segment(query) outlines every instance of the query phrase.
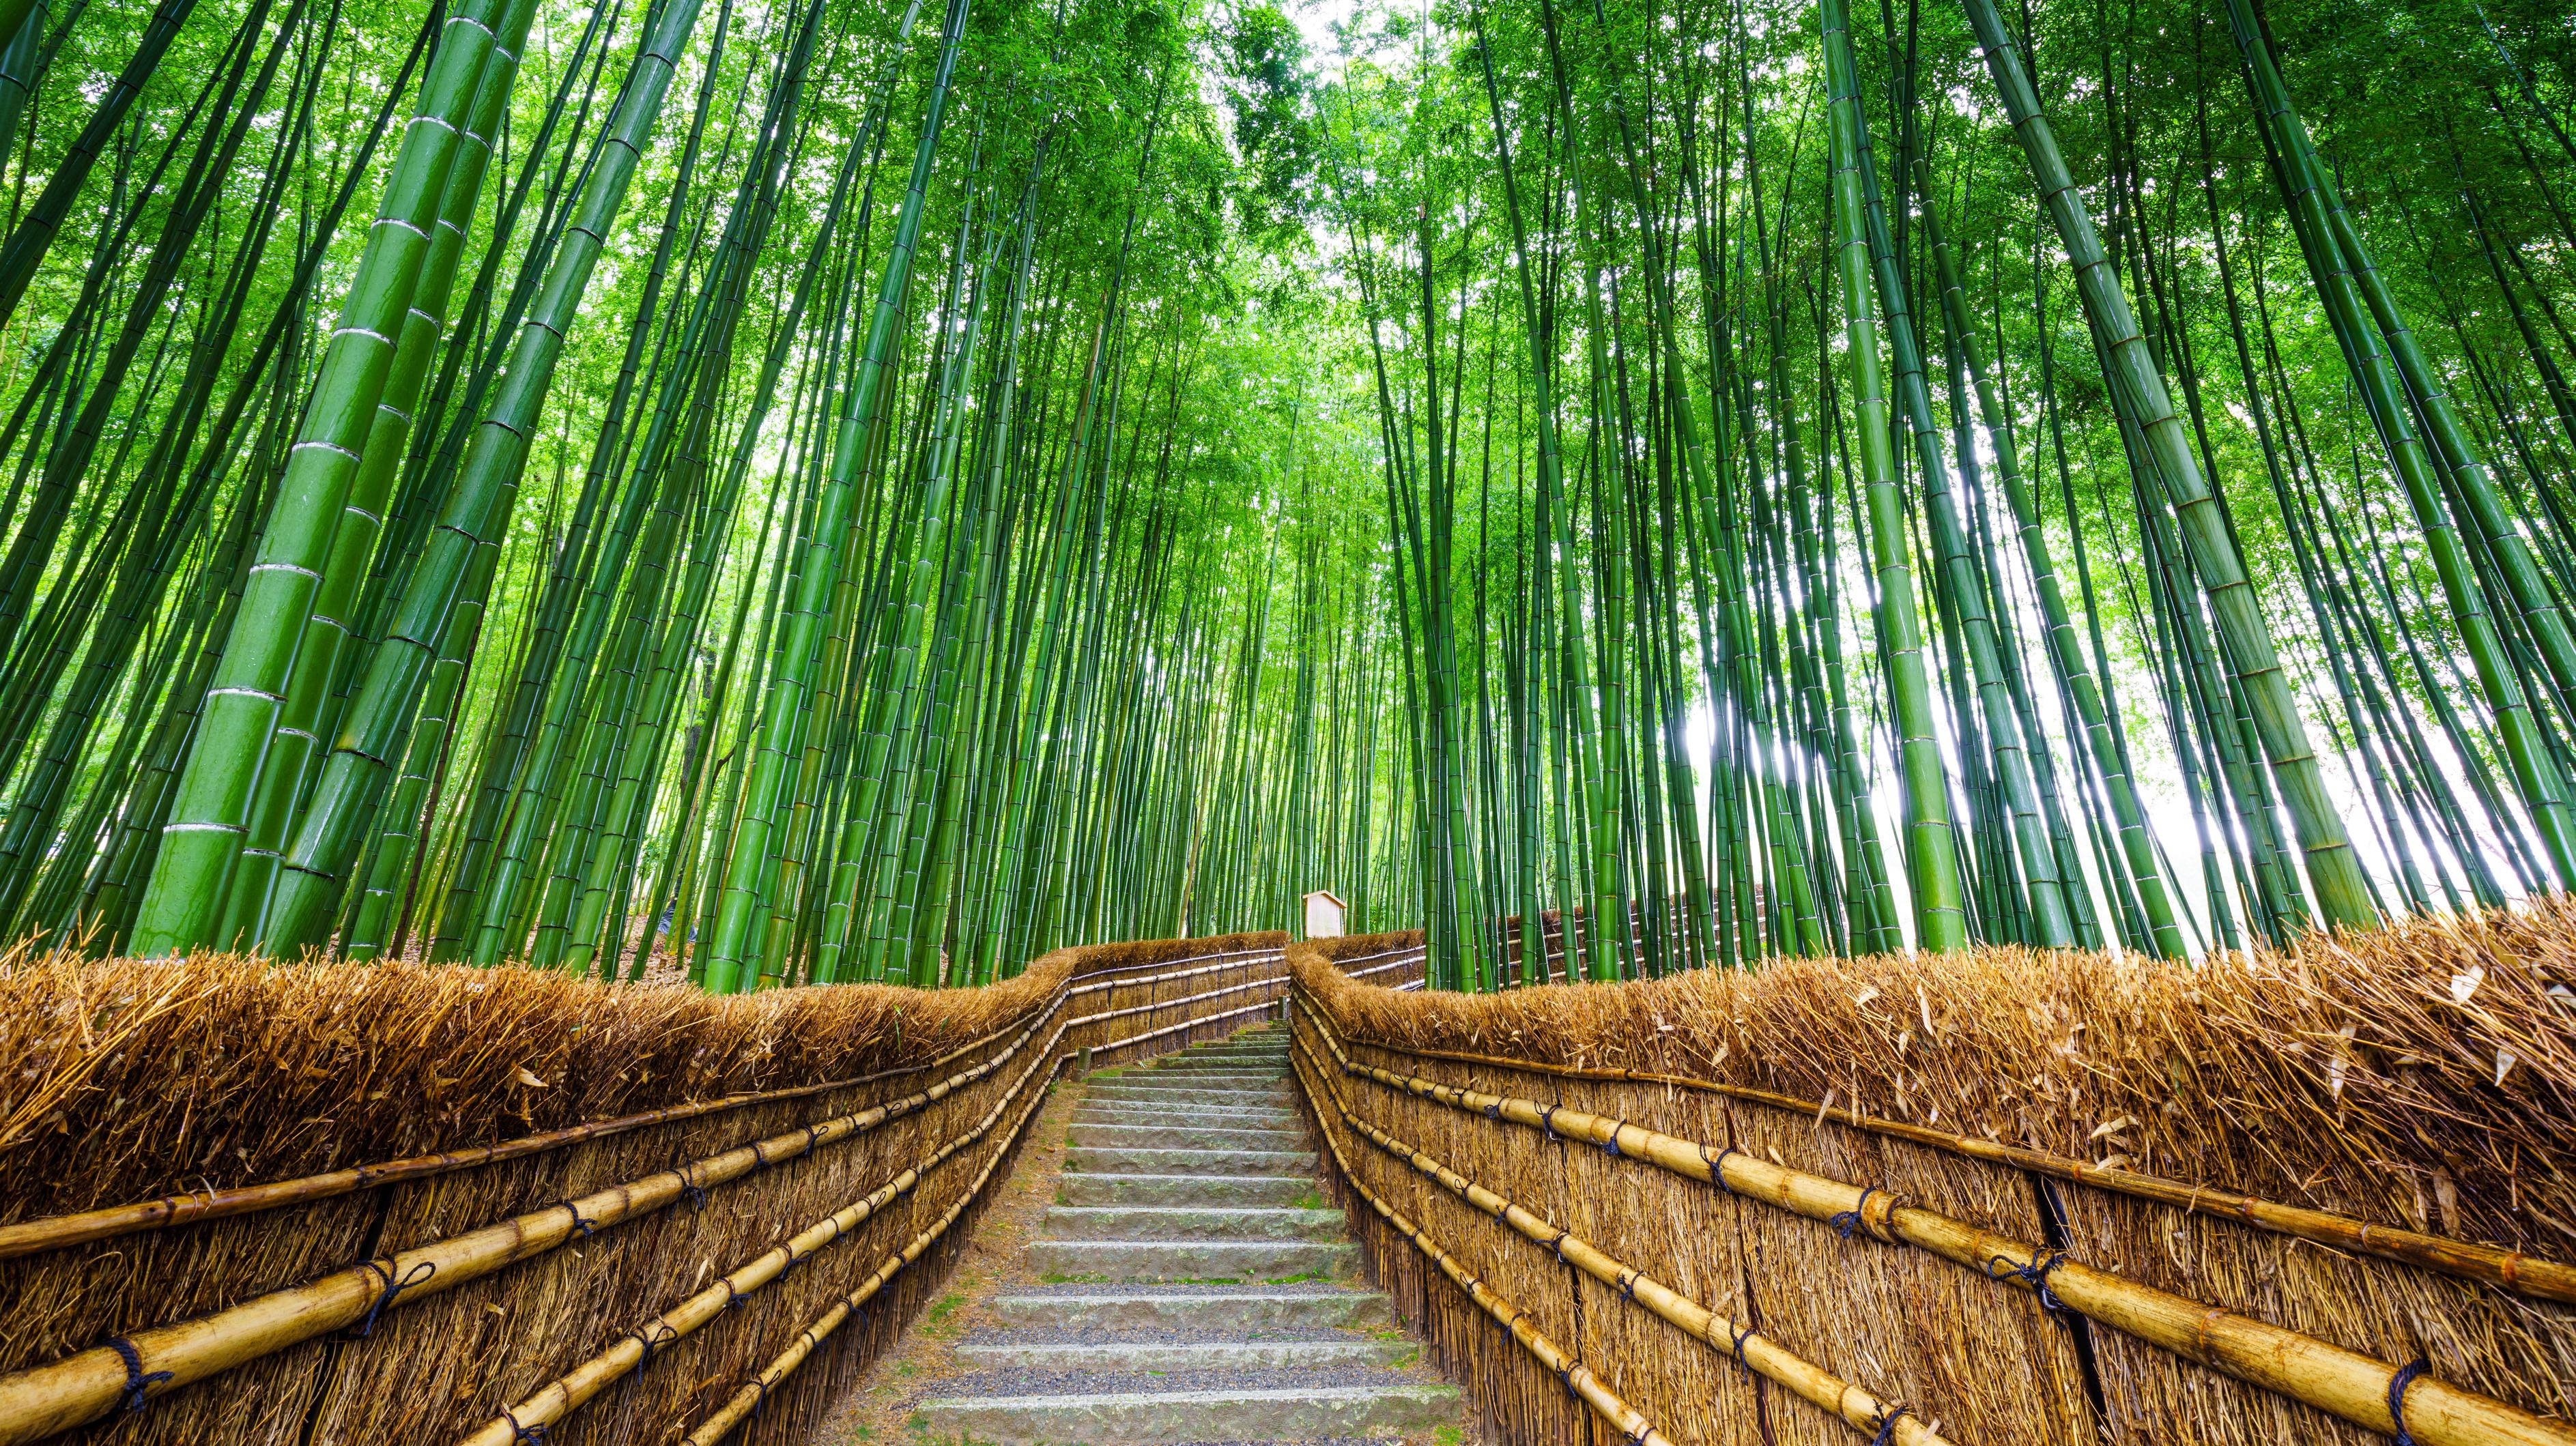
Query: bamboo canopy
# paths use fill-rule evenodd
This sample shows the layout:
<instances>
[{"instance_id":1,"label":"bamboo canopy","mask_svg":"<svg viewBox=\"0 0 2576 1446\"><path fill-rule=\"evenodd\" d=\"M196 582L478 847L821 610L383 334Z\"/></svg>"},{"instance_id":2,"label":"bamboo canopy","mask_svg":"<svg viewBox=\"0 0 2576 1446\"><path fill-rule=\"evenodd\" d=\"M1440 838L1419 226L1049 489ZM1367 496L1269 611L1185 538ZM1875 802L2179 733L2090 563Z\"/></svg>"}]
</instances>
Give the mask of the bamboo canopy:
<instances>
[{"instance_id":1,"label":"bamboo canopy","mask_svg":"<svg viewBox=\"0 0 2576 1446\"><path fill-rule=\"evenodd\" d=\"M800 983L988 984L1060 944L1294 927L1299 896L1331 889L1355 932L1420 924L1442 990L1998 943L2188 958L2514 903L2576 884L2576 271L2576 79L2553 7L2532 0L2086 5L1459 3L1334 17L1271 4L618 0L26 0L0 19L0 935L103 957L207 952L538 967L734 993Z\"/></svg>"}]
</instances>

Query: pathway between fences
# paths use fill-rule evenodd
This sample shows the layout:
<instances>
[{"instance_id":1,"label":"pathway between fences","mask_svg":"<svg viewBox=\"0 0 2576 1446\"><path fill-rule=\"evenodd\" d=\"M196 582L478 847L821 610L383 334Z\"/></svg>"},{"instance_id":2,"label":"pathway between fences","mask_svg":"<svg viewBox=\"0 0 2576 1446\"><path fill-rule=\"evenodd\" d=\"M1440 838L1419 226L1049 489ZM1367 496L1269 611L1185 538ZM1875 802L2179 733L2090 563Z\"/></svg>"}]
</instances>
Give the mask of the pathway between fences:
<instances>
[{"instance_id":1,"label":"pathway between fences","mask_svg":"<svg viewBox=\"0 0 2576 1446\"><path fill-rule=\"evenodd\" d=\"M2022 951L1766 965L1610 986L1465 995L1422 991L1419 934L1290 943L1278 934L1065 949L990 990L801 989L723 1000L514 971L312 971L232 964L98 965L60 980L0 978L0 1061L23 1080L7 1118L70 1120L117 1100L119 1128L25 1130L0 1160L0 1442L203 1443L807 1443L904 1334L936 1335L950 1277L996 1201L1029 1202L1005 1266L985 1270L950 1370L899 1399L898 1439L1148 1443L1467 1433L1494 1443L2265 1443L2576 1446L2576 1271L2569 1268L2576 1060L2564 991L2576 906L2546 904L2189 968Z\"/></svg>"}]
</instances>

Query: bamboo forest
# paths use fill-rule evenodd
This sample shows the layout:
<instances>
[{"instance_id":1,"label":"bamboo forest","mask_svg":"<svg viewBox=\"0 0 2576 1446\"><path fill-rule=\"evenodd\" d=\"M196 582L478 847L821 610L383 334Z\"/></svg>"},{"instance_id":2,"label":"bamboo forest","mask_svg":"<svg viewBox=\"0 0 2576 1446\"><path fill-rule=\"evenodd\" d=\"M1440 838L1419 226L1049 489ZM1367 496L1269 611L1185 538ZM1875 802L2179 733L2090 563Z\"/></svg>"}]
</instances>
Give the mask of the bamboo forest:
<instances>
[{"instance_id":1,"label":"bamboo forest","mask_svg":"<svg viewBox=\"0 0 2576 1446\"><path fill-rule=\"evenodd\" d=\"M0 527L0 925L53 951L504 963L735 993L793 983L987 984L1058 945L1291 927L1307 890L1346 899L1351 930L1425 929L1433 987L1466 990L1989 943L2187 958L2527 900L2576 883L2576 25L2541 0L580 0L8 0L0 5Z\"/></svg>"}]
</instances>

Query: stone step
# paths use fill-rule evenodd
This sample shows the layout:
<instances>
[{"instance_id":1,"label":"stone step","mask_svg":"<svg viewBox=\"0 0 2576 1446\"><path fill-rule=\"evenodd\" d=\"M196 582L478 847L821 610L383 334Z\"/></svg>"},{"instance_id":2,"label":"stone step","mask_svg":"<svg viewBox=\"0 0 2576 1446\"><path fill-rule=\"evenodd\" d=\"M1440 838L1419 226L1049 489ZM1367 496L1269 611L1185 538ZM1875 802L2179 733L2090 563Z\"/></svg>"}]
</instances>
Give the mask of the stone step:
<instances>
[{"instance_id":1,"label":"stone step","mask_svg":"<svg viewBox=\"0 0 2576 1446\"><path fill-rule=\"evenodd\" d=\"M1274 1283L1298 1279L1347 1277L1357 1269L1357 1246L1347 1242L1252 1240L1135 1241L1131 1240L1035 1240L1026 1247L1029 1265L1046 1278L1115 1283Z\"/></svg>"},{"instance_id":2,"label":"stone step","mask_svg":"<svg viewBox=\"0 0 2576 1446\"><path fill-rule=\"evenodd\" d=\"M1253 1072L1234 1069L1221 1070L1175 1067L1137 1070L1111 1077L1101 1083L1123 1085L1158 1083L1177 1088L1200 1089L1259 1090L1281 1086L1291 1077L1284 1071Z\"/></svg>"},{"instance_id":3,"label":"stone step","mask_svg":"<svg viewBox=\"0 0 2576 1446\"><path fill-rule=\"evenodd\" d=\"M1302 1130L1245 1128L1185 1123L1155 1124L1075 1124L1069 1127L1069 1143L1089 1147L1281 1150L1304 1144Z\"/></svg>"},{"instance_id":4,"label":"stone step","mask_svg":"<svg viewBox=\"0 0 2576 1446\"><path fill-rule=\"evenodd\" d=\"M1039 1232L1042 1238L1058 1240L1176 1241L1345 1240L1348 1224L1340 1208L1164 1206L1058 1206L1045 1210Z\"/></svg>"},{"instance_id":5,"label":"stone step","mask_svg":"<svg viewBox=\"0 0 2576 1446\"><path fill-rule=\"evenodd\" d=\"M1291 1098L1285 1087L1263 1090L1203 1090L1191 1088L1186 1082L1164 1081L1150 1083L1121 1081L1090 1084L1085 1098L1090 1102L1113 1101L1156 1103L1195 1103L1243 1108L1281 1108Z\"/></svg>"},{"instance_id":6,"label":"stone step","mask_svg":"<svg viewBox=\"0 0 2576 1446\"><path fill-rule=\"evenodd\" d=\"M1070 1122L1109 1124L1165 1123L1207 1124L1243 1128L1297 1129L1302 1124L1296 1111L1283 1108L1261 1109L1127 1100L1109 1101L1085 1101L1078 1105Z\"/></svg>"},{"instance_id":7,"label":"stone step","mask_svg":"<svg viewBox=\"0 0 2576 1446\"><path fill-rule=\"evenodd\" d=\"M1293 1207L1303 1200L1319 1197L1314 1182L1298 1176L1260 1176L1067 1173L1060 1175L1056 1199L1063 1204L1078 1206L1130 1205L1184 1207Z\"/></svg>"},{"instance_id":8,"label":"stone step","mask_svg":"<svg viewBox=\"0 0 2576 1446\"><path fill-rule=\"evenodd\" d=\"M1284 1048L1205 1053L1191 1052L1160 1056L1140 1063L1151 1068L1191 1067L1198 1068L1216 1068L1231 1066L1255 1069L1283 1066L1290 1056Z\"/></svg>"},{"instance_id":9,"label":"stone step","mask_svg":"<svg viewBox=\"0 0 2576 1446\"><path fill-rule=\"evenodd\" d=\"M1311 1177L1318 1161L1313 1151L1275 1151L1096 1147L1076 1146L1068 1149L1064 1169L1068 1172L1126 1173L1163 1175L1186 1174L1296 1176Z\"/></svg>"},{"instance_id":10,"label":"stone step","mask_svg":"<svg viewBox=\"0 0 2576 1446\"><path fill-rule=\"evenodd\" d=\"M1417 1353L1412 1341L1397 1339L1062 1342L1016 1342L1006 1337L960 1344L955 1353L977 1367L1042 1369L1053 1371L1137 1371L1170 1372L1260 1368L1379 1366L1399 1364Z\"/></svg>"},{"instance_id":11,"label":"stone step","mask_svg":"<svg viewBox=\"0 0 2576 1446\"><path fill-rule=\"evenodd\" d=\"M1087 1290L1075 1293L1020 1294L995 1297L990 1306L996 1319L1008 1326L1067 1330L1225 1332L1250 1332L1269 1329L1384 1327L1393 1320L1388 1296L1376 1292L1301 1286L1286 1288L1232 1290Z\"/></svg>"},{"instance_id":12,"label":"stone step","mask_svg":"<svg viewBox=\"0 0 2576 1446\"><path fill-rule=\"evenodd\" d=\"M1030 1446L1034 1443L1076 1441L1105 1446L1148 1446L1206 1440L1249 1441L1380 1435L1426 1430L1454 1419L1459 1393L1452 1385L1403 1385L940 1398L923 1401L919 1410L932 1432L1003 1446Z\"/></svg>"}]
</instances>

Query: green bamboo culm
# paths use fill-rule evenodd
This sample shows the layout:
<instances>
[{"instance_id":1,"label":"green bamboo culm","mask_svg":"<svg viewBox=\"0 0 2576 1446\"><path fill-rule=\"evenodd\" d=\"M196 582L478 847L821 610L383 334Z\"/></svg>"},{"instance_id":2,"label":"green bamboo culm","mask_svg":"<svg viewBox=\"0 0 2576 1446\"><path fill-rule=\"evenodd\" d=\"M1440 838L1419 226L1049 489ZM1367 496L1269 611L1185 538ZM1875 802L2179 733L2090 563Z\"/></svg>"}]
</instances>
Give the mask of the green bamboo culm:
<instances>
[{"instance_id":1,"label":"green bamboo culm","mask_svg":"<svg viewBox=\"0 0 2576 1446\"><path fill-rule=\"evenodd\" d=\"M1846 325L1858 458L1868 498L1868 527L1878 593L1876 611L1882 652L1890 667L1888 686L1904 785L1908 872L1918 948L1944 952L1966 947L1968 932L1945 766L1940 756L1911 565L1909 531L1897 482L1872 292L1875 282L1861 162L1862 119L1843 0L1820 0L1819 17L1824 36L1833 164L1832 203L1836 268Z\"/></svg>"},{"instance_id":2,"label":"green bamboo culm","mask_svg":"<svg viewBox=\"0 0 2576 1446\"><path fill-rule=\"evenodd\" d=\"M448 178L485 71L496 49L515 57L534 15L534 0L464 0L449 15L340 314L330 338L267 525L260 536L234 623L209 688L134 928L132 949L147 959L238 942L213 936L247 828L258 779L321 576L394 360L400 334L427 262Z\"/></svg>"},{"instance_id":3,"label":"green bamboo culm","mask_svg":"<svg viewBox=\"0 0 2576 1446\"><path fill-rule=\"evenodd\" d=\"M863 457L876 423L895 333L909 287L916 245L967 13L967 0L951 0L943 34L938 73L931 84L913 163L845 413L839 423L831 469L799 569L778 667L769 686L761 734L707 962L706 987L713 993L733 993L753 987L759 924L771 881L770 834L791 800L785 796L801 746L810 662L828 618L842 563L841 550Z\"/></svg>"},{"instance_id":4,"label":"green bamboo culm","mask_svg":"<svg viewBox=\"0 0 2576 1446\"><path fill-rule=\"evenodd\" d=\"M1992 0L1962 0L2008 118L2075 276L2082 307L2114 367L2113 398L2134 416L2217 629L2228 667L2245 697L2251 723L2294 829L2325 923L2346 928L2374 928L2381 917L2325 782L2246 567L2135 317Z\"/></svg>"},{"instance_id":5,"label":"green bamboo culm","mask_svg":"<svg viewBox=\"0 0 2576 1446\"><path fill-rule=\"evenodd\" d=\"M475 571L475 556L508 526L527 457L527 438L534 430L580 302L653 129L700 10L698 0L666 0L610 120L537 301L515 339L494 405L473 435L461 470L384 643L377 649L285 863L263 944L271 953L291 955L314 941L334 906L379 793L399 757L401 729L435 665L462 586Z\"/></svg>"}]
</instances>

